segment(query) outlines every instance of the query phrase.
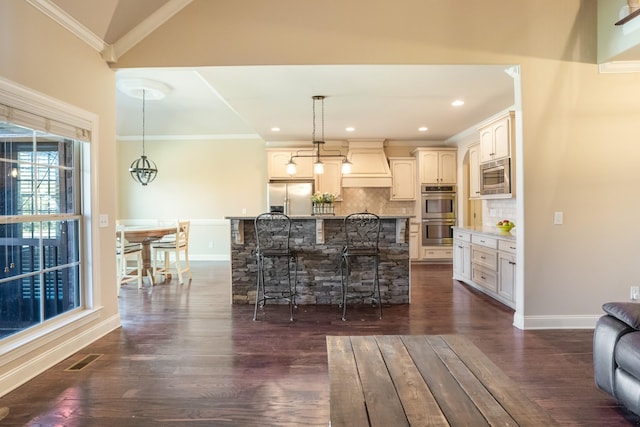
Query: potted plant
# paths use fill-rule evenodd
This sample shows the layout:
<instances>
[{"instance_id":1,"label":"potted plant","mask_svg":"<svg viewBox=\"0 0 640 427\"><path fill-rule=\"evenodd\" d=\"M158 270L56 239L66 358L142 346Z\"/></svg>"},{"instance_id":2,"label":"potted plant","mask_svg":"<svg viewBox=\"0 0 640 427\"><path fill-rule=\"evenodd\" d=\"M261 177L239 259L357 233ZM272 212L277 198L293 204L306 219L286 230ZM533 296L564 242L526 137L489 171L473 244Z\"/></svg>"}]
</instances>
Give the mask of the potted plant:
<instances>
[{"instance_id":1,"label":"potted plant","mask_svg":"<svg viewBox=\"0 0 640 427\"><path fill-rule=\"evenodd\" d=\"M333 215L335 212L333 204L336 198L336 195L330 193L326 193L316 192L311 196L313 207L313 214L329 214Z\"/></svg>"}]
</instances>

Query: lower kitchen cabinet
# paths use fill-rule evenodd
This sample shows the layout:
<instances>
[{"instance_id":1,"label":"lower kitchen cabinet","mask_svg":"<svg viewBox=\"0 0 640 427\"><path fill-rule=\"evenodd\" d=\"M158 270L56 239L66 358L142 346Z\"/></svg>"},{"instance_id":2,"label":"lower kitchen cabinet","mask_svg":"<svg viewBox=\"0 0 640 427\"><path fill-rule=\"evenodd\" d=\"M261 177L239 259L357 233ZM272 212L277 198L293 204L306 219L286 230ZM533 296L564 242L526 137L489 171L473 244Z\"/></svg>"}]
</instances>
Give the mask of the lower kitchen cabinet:
<instances>
[{"instance_id":1,"label":"lower kitchen cabinet","mask_svg":"<svg viewBox=\"0 0 640 427\"><path fill-rule=\"evenodd\" d=\"M513 308L515 307L516 250L516 241L512 238L501 238L499 234L481 232L454 228L453 279L464 282L503 303Z\"/></svg>"},{"instance_id":2,"label":"lower kitchen cabinet","mask_svg":"<svg viewBox=\"0 0 640 427\"><path fill-rule=\"evenodd\" d=\"M410 227L409 232L409 252L411 260L418 260L420 257L420 223L410 222L409 227Z\"/></svg>"},{"instance_id":3,"label":"lower kitchen cabinet","mask_svg":"<svg viewBox=\"0 0 640 427\"><path fill-rule=\"evenodd\" d=\"M422 246L422 255L421 259L424 261L438 261L451 260L453 256L453 250L452 246Z\"/></svg>"},{"instance_id":4,"label":"lower kitchen cabinet","mask_svg":"<svg viewBox=\"0 0 640 427\"><path fill-rule=\"evenodd\" d=\"M516 244L512 241L500 240L499 243L498 262L499 284L498 294L509 301L515 301L516 260L515 250L516 252Z\"/></svg>"},{"instance_id":5,"label":"lower kitchen cabinet","mask_svg":"<svg viewBox=\"0 0 640 427\"><path fill-rule=\"evenodd\" d=\"M455 231L454 233L453 250L453 269L454 277L459 277L459 280L467 280L471 279L471 246L470 242L471 237L469 233Z\"/></svg>"}]
</instances>

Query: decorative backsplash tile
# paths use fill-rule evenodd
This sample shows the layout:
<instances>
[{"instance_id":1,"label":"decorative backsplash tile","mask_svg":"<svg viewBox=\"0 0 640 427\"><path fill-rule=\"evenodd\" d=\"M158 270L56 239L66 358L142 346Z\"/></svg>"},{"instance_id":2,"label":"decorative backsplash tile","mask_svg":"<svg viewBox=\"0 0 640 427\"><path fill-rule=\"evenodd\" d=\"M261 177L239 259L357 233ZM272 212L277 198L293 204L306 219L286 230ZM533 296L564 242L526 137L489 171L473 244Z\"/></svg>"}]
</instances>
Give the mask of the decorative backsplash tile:
<instances>
[{"instance_id":1,"label":"decorative backsplash tile","mask_svg":"<svg viewBox=\"0 0 640 427\"><path fill-rule=\"evenodd\" d=\"M494 227L498 221L505 219L511 220L515 222L516 212L516 199L492 199L486 200L486 202L483 206L483 222L485 227Z\"/></svg>"},{"instance_id":2,"label":"decorative backsplash tile","mask_svg":"<svg viewBox=\"0 0 640 427\"><path fill-rule=\"evenodd\" d=\"M381 215L413 215L416 202L410 201L390 201L390 188L364 188L360 187L354 188L348 187L342 189L343 202L336 202L336 215L347 215L351 213L366 211Z\"/></svg>"}]
</instances>

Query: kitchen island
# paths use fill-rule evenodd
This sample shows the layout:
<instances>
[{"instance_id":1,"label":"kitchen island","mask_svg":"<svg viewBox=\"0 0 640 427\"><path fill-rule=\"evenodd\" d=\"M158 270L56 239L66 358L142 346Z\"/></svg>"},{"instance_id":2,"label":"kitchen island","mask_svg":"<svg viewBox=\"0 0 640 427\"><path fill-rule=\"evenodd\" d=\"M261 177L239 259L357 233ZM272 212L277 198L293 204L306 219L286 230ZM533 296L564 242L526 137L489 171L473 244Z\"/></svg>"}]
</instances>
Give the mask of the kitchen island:
<instances>
[{"instance_id":1,"label":"kitchen island","mask_svg":"<svg viewBox=\"0 0 640 427\"><path fill-rule=\"evenodd\" d=\"M340 261L342 249L345 244L344 216L291 216L291 247L297 251L298 259L297 304L339 304L341 292ZM382 301L386 304L409 304L410 288L409 230L409 216L381 216L379 278ZM228 216L231 223L231 270L232 302L236 304L247 304L255 302L257 265L255 256L256 240L253 216ZM355 289L362 288L362 296L370 294L373 275L372 262L368 267L363 258L361 265L354 267L351 276L351 283Z\"/></svg>"}]
</instances>

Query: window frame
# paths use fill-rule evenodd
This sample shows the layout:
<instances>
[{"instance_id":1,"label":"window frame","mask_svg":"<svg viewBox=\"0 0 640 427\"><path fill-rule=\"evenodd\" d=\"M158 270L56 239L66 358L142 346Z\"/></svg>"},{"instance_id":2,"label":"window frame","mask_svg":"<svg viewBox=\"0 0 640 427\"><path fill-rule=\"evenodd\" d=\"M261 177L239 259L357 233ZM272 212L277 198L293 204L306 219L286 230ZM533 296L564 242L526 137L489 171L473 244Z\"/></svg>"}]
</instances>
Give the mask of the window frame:
<instances>
[{"instance_id":1,"label":"window frame","mask_svg":"<svg viewBox=\"0 0 640 427\"><path fill-rule=\"evenodd\" d=\"M0 77L0 109L5 106L25 114L27 119L34 117L44 118L46 124L54 123L53 129L43 131L53 134L70 137L56 131L67 132L71 129L78 129L78 138L70 138L80 141L80 148L77 152L79 159L79 169L76 176L78 182L77 193L78 210L80 219L79 230L79 259L82 266L80 273L80 306L5 338L0 341L0 366L6 365L46 346L51 346L71 333L75 333L99 319L102 308L98 263L91 260L99 260L97 235L92 232L97 225L97 215L92 214L97 211L97 197L92 196L98 194L96 176L98 164L94 148L98 142L99 119L97 115ZM55 220L53 216L47 216L48 220Z\"/></svg>"}]
</instances>

